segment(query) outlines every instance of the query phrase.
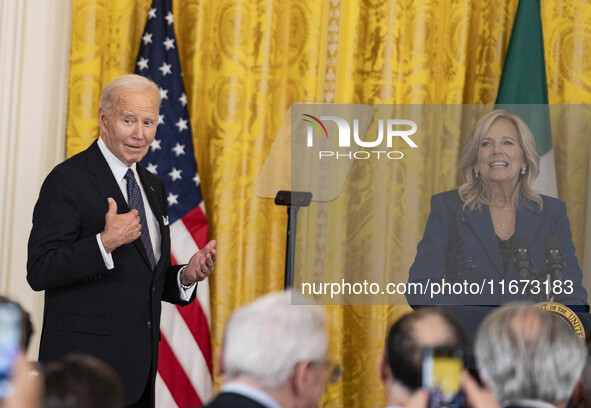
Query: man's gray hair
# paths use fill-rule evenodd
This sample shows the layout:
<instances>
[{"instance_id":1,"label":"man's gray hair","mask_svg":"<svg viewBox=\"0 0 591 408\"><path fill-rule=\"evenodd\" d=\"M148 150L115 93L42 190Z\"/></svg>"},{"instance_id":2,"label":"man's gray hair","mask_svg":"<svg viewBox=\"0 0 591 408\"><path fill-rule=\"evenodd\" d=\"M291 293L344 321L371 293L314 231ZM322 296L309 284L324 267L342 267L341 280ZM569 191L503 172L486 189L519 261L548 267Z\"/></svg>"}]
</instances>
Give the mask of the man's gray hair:
<instances>
[{"instance_id":1,"label":"man's gray hair","mask_svg":"<svg viewBox=\"0 0 591 408\"><path fill-rule=\"evenodd\" d=\"M588 353L585 366L582 371L580 382L581 382L581 390L582 394L583 402L581 406L591 406L591 346L589 343L589 337L587 337L587 349ZM575 406L579 406L579 405L575 403Z\"/></svg>"},{"instance_id":2,"label":"man's gray hair","mask_svg":"<svg viewBox=\"0 0 591 408\"><path fill-rule=\"evenodd\" d=\"M270 390L277 390L293 375L294 369L299 362L307 360L321 363L326 357L328 342L326 327L326 314L323 308L317 305L295 305L304 302L294 300L293 306L290 292L277 292L262 297L234 311L225 327L223 343L223 363L224 374L230 379L240 376L246 376L256 381L262 386Z\"/></svg>"},{"instance_id":3,"label":"man's gray hair","mask_svg":"<svg viewBox=\"0 0 591 408\"><path fill-rule=\"evenodd\" d=\"M562 403L569 399L578 380L586 360L586 349L568 325L553 313L541 310L529 304L513 304L499 307L489 314L482 323L478 331L475 344L475 353L480 374L499 402L504 403L517 400L530 399L543 401L554 404Z\"/></svg>"},{"instance_id":4,"label":"man's gray hair","mask_svg":"<svg viewBox=\"0 0 591 408\"><path fill-rule=\"evenodd\" d=\"M112 112L114 102L120 92L127 91L137 92L152 91L156 93L158 102L158 107L160 107L161 101L160 91L158 85L146 77L134 74L129 74L118 77L106 85L101 92L101 97L99 103L99 108L103 108L106 112Z\"/></svg>"}]
</instances>

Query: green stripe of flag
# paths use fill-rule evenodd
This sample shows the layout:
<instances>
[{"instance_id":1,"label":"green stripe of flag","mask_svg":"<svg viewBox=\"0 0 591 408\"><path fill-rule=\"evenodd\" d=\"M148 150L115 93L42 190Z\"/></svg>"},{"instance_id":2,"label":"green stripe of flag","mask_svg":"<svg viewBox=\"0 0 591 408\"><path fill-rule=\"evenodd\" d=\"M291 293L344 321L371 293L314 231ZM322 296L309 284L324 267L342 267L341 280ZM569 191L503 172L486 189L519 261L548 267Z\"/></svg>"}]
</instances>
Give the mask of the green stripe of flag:
<instances>
[{"instance_id":1,"label":"green stripe of flag","mask_svg":"<svg viewBox=\"0 0 591 408\"><path fill-rule=\"evenodd\" d=\"M496 105L517 104L548 104L548 99L540 5L540 0L521 0L518 6L510 41L504 65L496 101ZM522 117L530 128L535 138L538 152L540 156L550 151L552 147L549 113L547 107L525 107L512 106L505 109Z\"/></svg>"},{"instance_id":2,"label":"green stripe of flag","mask_svg":"<svg viewBox=\"0 0 591 408\"><path fill-rule=\"evenodd\" d=\"M557 196L556 177L552 145L546 74L540 4L540 0L520 0L517 10L509 45L505 60L496 103L497 107L520 116L528 125L535 139L537 150L541 159L540 166L540 174L533 184L534 189L542 193L553 196Z\"/></svg>"}]
</instances>

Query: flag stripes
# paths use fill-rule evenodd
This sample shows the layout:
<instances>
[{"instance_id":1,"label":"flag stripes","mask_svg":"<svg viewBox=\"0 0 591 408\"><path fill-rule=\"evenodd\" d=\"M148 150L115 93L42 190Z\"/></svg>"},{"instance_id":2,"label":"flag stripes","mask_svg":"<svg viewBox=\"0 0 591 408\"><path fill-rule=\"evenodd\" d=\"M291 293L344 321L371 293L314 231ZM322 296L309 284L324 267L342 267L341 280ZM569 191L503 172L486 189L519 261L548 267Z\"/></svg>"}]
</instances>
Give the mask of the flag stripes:
<instances>
[{"instance_id":1,"label":"flag stripes","mask_svg":"<svg viewBox=\"0 0 591 408\"><path fill-rule=\"evenodd\" d=\"M167 190L168 214L171 241L171 257L174 264L184 264L208 241L208 226L204 208L193 148L191 128L177 47L172 10L172 0L152 0L136 61L136 74L148 77L158 85L162 101L155 138L141 164L163 181ZM209 284L207 279L198 284L196 291L197 299L185 308L166 303L162 305L160 354L156 387L156 408L195 407L210 399L213 389L210 332L210 309Z\"/></svg>"},{"instance_id":2,"label":"flag stripes","mask_svg":"<svg viewBox=\"0 0 591 408\"><path fill-rule=\"evenodd\" d=\"M170 346L165 336L162 336L159 347L160 355L160 360L158 370L163 382L168 389L176 404L180 407L189 407L202 405L202 401L193 387L187 375L182 375L183 371L183 366L178 362L182 360L177 359L175 353Z\"/></svg>"}]
</instances>

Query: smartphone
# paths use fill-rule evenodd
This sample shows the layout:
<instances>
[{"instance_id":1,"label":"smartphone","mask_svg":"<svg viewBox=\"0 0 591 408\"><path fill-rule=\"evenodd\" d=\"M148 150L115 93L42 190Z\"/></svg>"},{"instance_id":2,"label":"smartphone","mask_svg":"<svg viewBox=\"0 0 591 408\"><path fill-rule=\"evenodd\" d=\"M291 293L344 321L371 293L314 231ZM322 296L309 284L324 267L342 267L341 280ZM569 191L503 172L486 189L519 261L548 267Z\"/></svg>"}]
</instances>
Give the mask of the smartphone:
<instances>
[{"instance_id":1,"label":"smartphone","mask_svg":"<svg viewBox=\"0 0 591 408\"><path fill-rule=\"evenodd\" d=\"M422 386L429 391L429 408L460 408L465 406L465 396L463 392L460 388L460 377L464 367L464 351L463 347L447 346L445 347L426 348L423 350L422 371Z\"/></svg>"},{"instance_id":2,"label":"smartphone","mask_svg":"<svg viewBox=\"0 0 591 408\"><path fill-rule=\"evenodd\" d=\"M14 390L11 381L12 372L14 363L20 352L21 322L22 317L20 309L16 305L8 303L2 303L0 306L0 402L7 397L11 396Z\"/></svg>"}]
</instances>

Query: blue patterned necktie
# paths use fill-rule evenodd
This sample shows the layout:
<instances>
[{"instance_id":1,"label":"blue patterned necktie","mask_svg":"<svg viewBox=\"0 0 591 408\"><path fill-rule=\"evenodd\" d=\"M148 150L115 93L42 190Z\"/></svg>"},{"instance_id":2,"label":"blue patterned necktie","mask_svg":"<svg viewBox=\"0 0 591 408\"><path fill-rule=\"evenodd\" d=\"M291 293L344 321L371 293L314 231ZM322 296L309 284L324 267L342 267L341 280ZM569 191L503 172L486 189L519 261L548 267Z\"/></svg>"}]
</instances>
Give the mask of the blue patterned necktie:
<instances>
[{"instance_id":1,"label":"blue patterned necktie","mask_svg":"<svg viewBox=\"0 0 591 408\"><path fill-rule=\"evenodd\" d=\"M127 188L128 204L131 209L136 209L140 218L141 227L141 240L145 249L152 271L154 271L156 265L155 258L150 236L143 200L139 186L137 183L132 169L128 169L127 173L124 175L127 182Z\"/></svg>"}]
</instances>

